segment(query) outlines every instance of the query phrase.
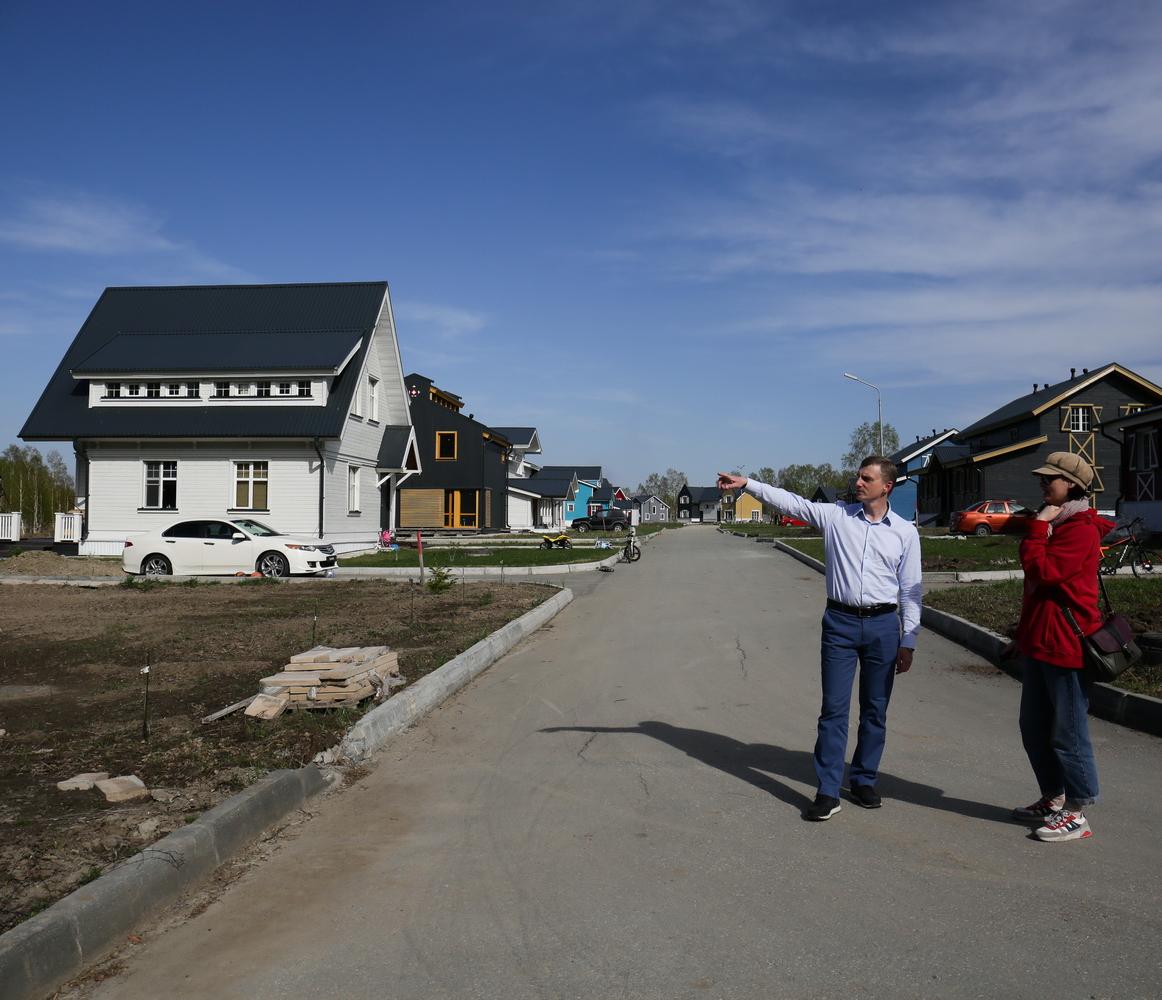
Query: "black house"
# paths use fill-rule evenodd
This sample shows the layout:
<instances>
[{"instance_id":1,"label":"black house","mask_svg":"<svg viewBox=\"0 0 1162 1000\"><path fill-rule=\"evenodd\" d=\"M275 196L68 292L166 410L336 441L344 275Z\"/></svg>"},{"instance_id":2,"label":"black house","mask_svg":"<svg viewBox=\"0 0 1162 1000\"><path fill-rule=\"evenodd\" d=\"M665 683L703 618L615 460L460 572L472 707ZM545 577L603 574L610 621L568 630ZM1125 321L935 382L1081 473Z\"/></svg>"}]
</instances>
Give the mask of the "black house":
<instances>
[{"instance_id":1,"label":"black house","mask_svg":"<svg viewBox=\"0 0 1162 1000\"><path fill-rule=\"evenodd\" d=\"M1099 509L1114 510L1119 494L1120 443L1098 435L1098 425L1116 415L1130 414L1162 401L1162 388L1119 364L1113 362L1096 369L1072 369L1069 378L1054 384L1035 384L1031 392L1004 405L959 432L954 439L934 448L928 465L920 472L919 509L922 518L935 518L937 523L947 524L950 513L982 499L1012 499L1035 508L1040 502L1038 484L1029 472L1051 452L1065 451L1079 455L1095 468L1094 503Z\"/></svg>"},{"instance_id":2,"label":"black house","mask_svg":"<svg viewBox=\"0 0 1162 1000\"><path fill-rule=\"evenodd\" d=\"M406 480L400 487L398 528L405 530L476 532L506 529L506 517L509 440L498 431L461 412L464 405L462 398L435 385L430 378L414 373L404 378L423 471Z\"/></svg>"}]
</instances>

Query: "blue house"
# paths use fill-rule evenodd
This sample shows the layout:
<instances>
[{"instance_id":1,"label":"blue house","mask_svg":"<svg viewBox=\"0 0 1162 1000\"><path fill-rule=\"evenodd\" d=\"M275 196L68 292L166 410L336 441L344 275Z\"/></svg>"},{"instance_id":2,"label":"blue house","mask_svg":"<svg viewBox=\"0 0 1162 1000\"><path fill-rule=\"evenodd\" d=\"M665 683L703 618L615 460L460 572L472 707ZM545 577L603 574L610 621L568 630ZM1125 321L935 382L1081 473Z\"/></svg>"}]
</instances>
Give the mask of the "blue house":
<instances>
[{"instance_id":1,"label":"blue house","mask_svg":"<svg viewBox=\"0 0 1162 1000\"><path fill-rule=\"evenodd\" d=\"M590 505L595 491L601 487L603 480L601 466L575 466L557 465L543 467L535 472L532 478L542 477L548 479L570 479L576 476L576 490L574 498L565 504L565 522L567 527L575 518L587 516L590 512Z\"/></svg>"},{"instance_id":2,"label":"blue house","mask_svg":"<svg viewBox=\"0 0 1162 1000\"><path fill-rule=\"evenodd\" d=\"M893 512L911 521L916 521L919 474L929 463L935 450L959 432L954 428L936 432L922 440L919 436L915 442L905 446L889 457L897 466L897 480L890 497L890 504ZM922 517L920 524L936 518L932 516L926 519Z\"/></svg>"}]
</instances>

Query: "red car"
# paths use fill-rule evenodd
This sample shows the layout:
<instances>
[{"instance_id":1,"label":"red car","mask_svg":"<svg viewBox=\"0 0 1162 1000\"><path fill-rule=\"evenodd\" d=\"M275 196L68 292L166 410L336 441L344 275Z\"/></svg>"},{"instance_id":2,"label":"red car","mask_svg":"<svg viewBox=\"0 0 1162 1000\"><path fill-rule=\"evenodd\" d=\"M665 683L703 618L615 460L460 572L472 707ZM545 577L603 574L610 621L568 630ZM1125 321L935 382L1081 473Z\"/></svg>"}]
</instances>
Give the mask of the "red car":
<instances>
[{"instance_id":1,"label":"red car","mask_svg":"<svg viewBox=\"0 0 1162 1000\"><path fill-rule=\"evenodd\" d=\"M983 536L995 533L1023 533L1029 518L1033 517L1035 512L1008 498L1007 500L984 500L951 514L949 528L949 534L973 534Z\"/></svg>"}]
</instances>

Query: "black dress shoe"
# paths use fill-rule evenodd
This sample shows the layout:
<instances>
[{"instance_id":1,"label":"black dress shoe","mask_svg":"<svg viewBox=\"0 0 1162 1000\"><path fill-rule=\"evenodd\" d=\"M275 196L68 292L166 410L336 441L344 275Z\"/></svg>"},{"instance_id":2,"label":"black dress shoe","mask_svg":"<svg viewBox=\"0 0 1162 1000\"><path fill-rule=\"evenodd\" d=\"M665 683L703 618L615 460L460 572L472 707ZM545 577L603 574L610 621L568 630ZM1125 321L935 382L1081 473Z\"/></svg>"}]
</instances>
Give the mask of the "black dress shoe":
<instances>
[{"instance_id":1,"label":"black dress shoe","mask_svg":"<svg viewBox=\"0 0 1162 1000\"><path fill-rule=\"evenodd\" d=\"M872 809L881 807L882 803L881 797L877 794L873 785L857 784L850 785L850 795L854 802L864 808L868 809Z\"/></svg>"},{"instance_id":2,"label":"black dress shoe","mask_svg":"<svg viewBox=\"0 0 1162 1000\"><path fill-rule=\"evenodd\" d=\"M803 811L802 816L805 820L818 822L827 820L841 810L841 804L838 798L824 795L820 793L815 796L815 801Z\"/></svg>"}]
</instances>

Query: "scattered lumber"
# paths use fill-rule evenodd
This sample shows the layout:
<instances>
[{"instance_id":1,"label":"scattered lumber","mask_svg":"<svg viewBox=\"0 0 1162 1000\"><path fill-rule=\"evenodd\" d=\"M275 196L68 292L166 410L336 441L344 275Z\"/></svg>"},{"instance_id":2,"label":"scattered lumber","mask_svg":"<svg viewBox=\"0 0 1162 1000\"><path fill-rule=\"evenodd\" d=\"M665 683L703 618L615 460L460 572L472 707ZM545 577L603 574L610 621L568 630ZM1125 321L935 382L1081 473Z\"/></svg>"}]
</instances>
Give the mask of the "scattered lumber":
<instances>
[{"instance_id":1,"label":"scattered lumber","mask_svg":"<svg viewBox=\"0 0 1162 1000\"><path fill-rule=\"evenodd\" d=\"M394 687L402 686L404 682L398 667L398 654L383 646L333 648L318 646L293 656L279 672L260 679L260 691L245 714L271 719L286 709L318 709L357 705L367 698L384 699ZM274 715L258 715L257 703L261 699L284 700Z\"/></svg>"},{"instance_id":2,"label":"scattered lumber","mask_svg":"<svg viewBox=\"0 0 1162 1000\"><path fill-rule=\"evenodd\" d=\"M244 713L248 716L263 719L272 719L277 717L285 711L289 703L289 696L285 694L276 695L258 694L251 701Z\"/></svg>"},{"instance_id":3,"label":"scattered lumber","mask_svg":"<svg viewBox=\"0 0 1162 1000\"><path fill-rule=\"evenodd\" d=\"M205 725L231 714L250 705L256 696L250 696L224 708L208 715L201 719L201 724Z\"/></svg>"}]
</instances>

